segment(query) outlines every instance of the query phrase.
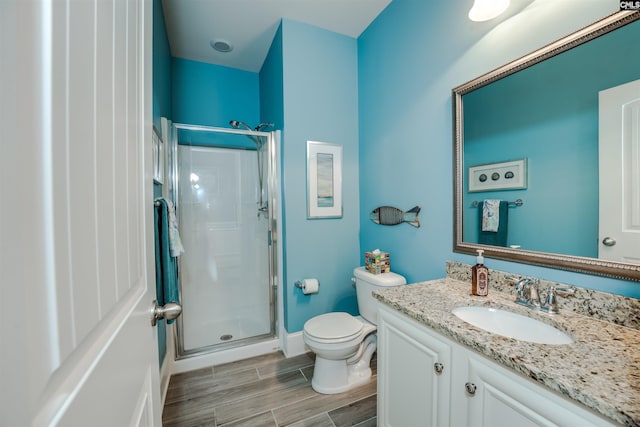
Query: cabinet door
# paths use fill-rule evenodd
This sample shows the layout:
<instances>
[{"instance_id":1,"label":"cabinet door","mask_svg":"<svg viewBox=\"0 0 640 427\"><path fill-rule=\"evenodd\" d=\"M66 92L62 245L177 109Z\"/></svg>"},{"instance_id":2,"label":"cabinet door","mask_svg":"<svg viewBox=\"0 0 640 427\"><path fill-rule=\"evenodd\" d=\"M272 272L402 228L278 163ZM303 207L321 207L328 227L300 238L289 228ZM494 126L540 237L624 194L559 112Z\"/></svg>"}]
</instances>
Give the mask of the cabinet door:
<instances>
[{"instance_id":1,"label":"cabinet door","mask_svg":"<svg viewBox=\"0 0 640 427\"><path fill-rule=\"evenodd\" d=\"M381 308L378 327L378 422L380 426L406 427L411 426L449 426L449 413L451 366L451 348L449 344L435 337L410 319Z\"/></svg>"},{"instance_id":2,"label":"cabinet door","mask_svg":"<svg viewBox=\"0 0 640 427\"><path fill-rule=\"evenodd\" d=\"M501 427L555 426L611 426L611 423L585 408L570 402L565 398L516 374L465 349L460 348L467 354L468 383L475 386L475 393L468 393L462 378L456 380L454 394L465 393L467 398L467 426Z\"/></svg>"}]
</instances>

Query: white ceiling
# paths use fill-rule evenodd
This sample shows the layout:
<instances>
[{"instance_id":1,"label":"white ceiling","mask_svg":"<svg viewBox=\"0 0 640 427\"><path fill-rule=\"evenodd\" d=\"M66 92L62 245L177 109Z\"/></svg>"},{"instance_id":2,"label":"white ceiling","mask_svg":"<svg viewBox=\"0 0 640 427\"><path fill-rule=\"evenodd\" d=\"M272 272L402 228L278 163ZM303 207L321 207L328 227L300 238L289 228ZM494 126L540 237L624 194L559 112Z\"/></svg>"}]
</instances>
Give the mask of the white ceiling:
<instances>
[{"instance_id":1,"label":"white ceiling","mask_svg":"<svg viewBox=\"0 0 640 427\"><path fill-rule=\"evenodd\" d=\"M172 56L256 72L261 68L281 19L285 18L326 29L338 33L357 38L392 0L162 0L163 9L168 37ZM220 53L211 48L210 41L215 39L223 39L234 47L229 53Z\"/></svg>"}]
</instances>

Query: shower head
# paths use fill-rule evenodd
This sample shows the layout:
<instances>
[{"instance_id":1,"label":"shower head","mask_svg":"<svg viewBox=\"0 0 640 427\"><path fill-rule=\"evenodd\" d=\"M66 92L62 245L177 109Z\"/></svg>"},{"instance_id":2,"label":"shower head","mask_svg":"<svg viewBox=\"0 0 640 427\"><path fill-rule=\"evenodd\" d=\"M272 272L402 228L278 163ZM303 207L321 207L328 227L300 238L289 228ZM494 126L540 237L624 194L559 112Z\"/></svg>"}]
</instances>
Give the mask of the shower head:
<instances>
[{"instance_id":1,"label":"shower head","mask_svg":"<svg viewBox=\"0 0 640 427\"><path fill-rule=\"evenodd\" d=\"M265 122L261 123L254 128L253 129L248 125L245 123L241 121L236 120L233 120L229 121L230 126L231 126L236 129L242 127L247 130L252 131L262 131L264 128L273 127L273 123L269 123Z\"/></svg>"},{"instance_id":2,"label":"shower head","mask_svg":"<svg viewBox=\"0 0 640 427\"><path fill-rule=\"evenodd\" d=\"M247 124L241 121L233 120L232 119L229 123L233 128L238 129L240 126L250 131L252 130Z\"/></svg>"},{"instance_id":3,"label":"shower head","mask_svg":"<svg viewBox=\"0 0 640 427\"><path fill-rule=\"evenodd\" d=\"M260 131L264 128L272 127L275 125L272 123L262 122L264 123L261 123L254 128L255 131Z\"/></svg>"}]
</instances>

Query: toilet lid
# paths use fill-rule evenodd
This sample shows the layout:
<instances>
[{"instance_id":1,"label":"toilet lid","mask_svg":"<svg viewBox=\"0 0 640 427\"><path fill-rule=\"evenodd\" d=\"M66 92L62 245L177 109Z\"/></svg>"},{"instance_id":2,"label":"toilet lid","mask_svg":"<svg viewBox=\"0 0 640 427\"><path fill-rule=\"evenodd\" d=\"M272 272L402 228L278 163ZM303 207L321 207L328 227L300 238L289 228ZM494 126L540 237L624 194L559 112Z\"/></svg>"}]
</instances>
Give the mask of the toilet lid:
<instances>
[{"instance_id":1,"label":"toilet lid","mask_svg":"<svg viewBox=\"0 0 640 427\"><path fill-rule=\"evenodd\" d=\"M364 326L359 320L347 313L340 312L330 313L317 316L307 321L304 326L304 330L309 336L320 339L328 339L345 341L358 335L362 330Z\"/></svg>"}]
</instances>

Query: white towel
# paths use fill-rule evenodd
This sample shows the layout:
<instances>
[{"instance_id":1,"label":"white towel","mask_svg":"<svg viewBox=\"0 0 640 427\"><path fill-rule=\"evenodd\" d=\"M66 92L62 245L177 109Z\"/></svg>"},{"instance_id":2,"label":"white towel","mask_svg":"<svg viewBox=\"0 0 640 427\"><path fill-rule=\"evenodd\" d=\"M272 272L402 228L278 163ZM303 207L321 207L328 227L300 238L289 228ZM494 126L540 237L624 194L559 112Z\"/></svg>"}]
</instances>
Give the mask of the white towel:
<instances>
[{"instance_id":1,"label":"white towel","mask_svg":"<svg viewBox=\"0 0 640 427\"><path fill-rule=\"evenodd\" d=\"M493 232L497 232L499 227L499 214L500 200L490 199L483 201L482 227L482 231Z\"/></svg>"},{"instance_id":2,"label":"white towel","mask_svg":"<svg viewBox=\"0 0 640 427\"><path fill-rule=\"evenodd\" d=\"M170 200L165 198L165 202L167 203L169 218L169 244L172 257L177 257L184 253L185 251L179 234L177 218L175 212L175 208L173 204Z\"/></svg>"}]
</instances>

